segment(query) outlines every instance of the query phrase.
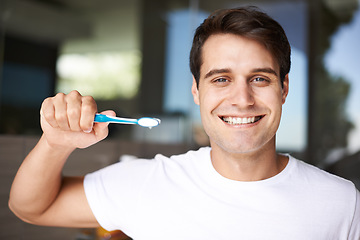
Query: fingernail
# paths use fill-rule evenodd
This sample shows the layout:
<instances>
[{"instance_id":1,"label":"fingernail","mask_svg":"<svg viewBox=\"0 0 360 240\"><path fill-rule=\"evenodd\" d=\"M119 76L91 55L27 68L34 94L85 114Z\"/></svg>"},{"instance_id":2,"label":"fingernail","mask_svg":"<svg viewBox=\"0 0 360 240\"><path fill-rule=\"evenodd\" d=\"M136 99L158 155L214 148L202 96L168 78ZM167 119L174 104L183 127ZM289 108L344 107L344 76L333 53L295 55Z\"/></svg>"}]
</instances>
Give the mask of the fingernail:
<instances>
[{"instance_id":1,"label":"fingernail","mask_svg":"<svg viewBox=\"0 0 360 240\"><path fill-rule=\"evenodd\" d=\"M87 129L89 130L82 130L86 133L91 133L92 129Z\"/></svg>"}]
</instances>

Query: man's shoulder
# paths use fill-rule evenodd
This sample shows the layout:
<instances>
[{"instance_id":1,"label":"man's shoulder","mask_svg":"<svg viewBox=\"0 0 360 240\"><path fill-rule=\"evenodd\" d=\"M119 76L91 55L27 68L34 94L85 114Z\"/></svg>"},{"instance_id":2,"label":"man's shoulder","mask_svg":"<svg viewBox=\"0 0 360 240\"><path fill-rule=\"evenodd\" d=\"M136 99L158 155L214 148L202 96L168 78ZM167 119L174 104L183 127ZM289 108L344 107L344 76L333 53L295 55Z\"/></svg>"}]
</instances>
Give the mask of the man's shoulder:
<instances>
[{"instance_id":1,"label":"man's shoulder","mask_svg":"<svg viewBox=\"0 0 360 240\"><path fill-rule=\"evenodd\" d=\"M305 183L309 183L315 186L325 188L330 188L336 191L345 191L353 193L356 188L354 184L350 181L346 179L328 172L316 166L310 164L298 159L294 158L290 156L290 157L295 164L296 168L296 172L301 180Z\"/></svg>"}]
</instances>

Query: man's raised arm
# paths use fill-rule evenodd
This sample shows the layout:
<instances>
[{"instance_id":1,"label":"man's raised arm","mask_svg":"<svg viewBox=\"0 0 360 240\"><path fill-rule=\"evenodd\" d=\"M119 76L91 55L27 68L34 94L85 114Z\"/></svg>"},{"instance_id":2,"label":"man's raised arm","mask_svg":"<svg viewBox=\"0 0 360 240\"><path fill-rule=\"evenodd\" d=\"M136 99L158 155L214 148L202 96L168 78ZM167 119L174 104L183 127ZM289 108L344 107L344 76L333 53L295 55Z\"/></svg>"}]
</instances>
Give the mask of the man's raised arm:
<instances>
[{"instance_id":1,"label":"man's raised arm","mask_svg":"<svg viewBox=\"0 0 360 240\"><path fill-rule=\"evenodd\" d=\"M77 148L85 148L94 144L107 137L108 133L107 123L98 123L94 124L94 117L97 110L96 104L93 98L88 96L81 96L76 90L67 95L63 94L58 94L54 97L44 100L41 110L41 125L43 134L36 146L25 159L19 169L13 182L10 194L9 203L9 207L18 217L27 222L39 225L75 227L96 227L98 224L87 202L83 186L83 177L62 177L62 171L63 167L69 155ZM106 114L115 115L114 111L107 111Z\"/></svg>"}]
</instances>

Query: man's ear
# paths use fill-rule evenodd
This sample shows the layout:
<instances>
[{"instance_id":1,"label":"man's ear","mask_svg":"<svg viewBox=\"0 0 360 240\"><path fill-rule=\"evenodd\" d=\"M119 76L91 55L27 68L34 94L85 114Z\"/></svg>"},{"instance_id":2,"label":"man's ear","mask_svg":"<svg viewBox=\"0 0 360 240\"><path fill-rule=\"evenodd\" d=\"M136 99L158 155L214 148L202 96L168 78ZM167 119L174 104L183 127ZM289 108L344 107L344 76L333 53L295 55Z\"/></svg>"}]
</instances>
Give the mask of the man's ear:
<instances>
[{"instance_id":1,"label":"man's ear","mask_svg":"<svg viewBox=\"0 0 360 240\"><path fill-rule=\"evenodd\" d=\"M197 83L194 77L193 76L193 81L191 90L195 104L199 105L200 104L199 101L199 93Z\"/></svg>"},{"instance_id":2,"label":"man's ear","mask_svg":"<svg viewBox=\"0 0 360 240\"><path fill-rule=\"evenodd\" d=\"M288 94L289 90L289 79L288 74L287 74L284 79L283 83L282 92L282 104L284 104Z\"/></svg>"}]
</instances>

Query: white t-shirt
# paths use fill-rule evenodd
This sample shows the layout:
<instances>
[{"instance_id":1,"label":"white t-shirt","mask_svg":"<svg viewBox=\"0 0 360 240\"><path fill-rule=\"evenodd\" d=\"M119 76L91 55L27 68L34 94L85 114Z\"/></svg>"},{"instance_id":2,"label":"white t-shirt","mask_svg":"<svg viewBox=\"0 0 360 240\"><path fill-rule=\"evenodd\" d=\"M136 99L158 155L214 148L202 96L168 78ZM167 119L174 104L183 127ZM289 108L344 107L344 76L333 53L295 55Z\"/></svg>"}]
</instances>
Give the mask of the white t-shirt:
<instances>
[{"instance_id":1,"label":"white t-shirt","mask_svg":"<svg viewBox=\"0 0 360 240\"><path fill-rule=\"evenodd\" d=\"M106 229L111 230L120 229L136 240L218 240L323 240L360 240L360 195L352 183L289 156L289 161L285 169L277 175L266 180L250 182L233 181L222 176L213 168L210 158L210 148L202 148L197 151L193 151L168 158L160 155L151 160L138 159L128 162L120 162L85 176L84 182L85 192L92 211L100 224Z\"/></svg>"}]
</instances>

